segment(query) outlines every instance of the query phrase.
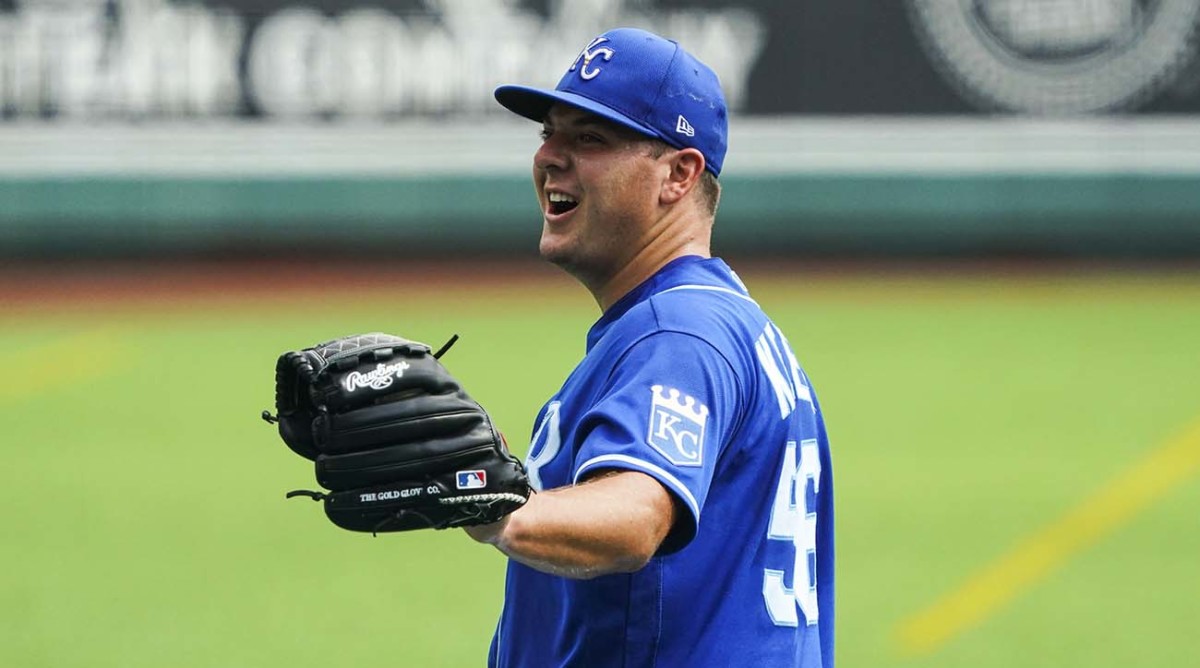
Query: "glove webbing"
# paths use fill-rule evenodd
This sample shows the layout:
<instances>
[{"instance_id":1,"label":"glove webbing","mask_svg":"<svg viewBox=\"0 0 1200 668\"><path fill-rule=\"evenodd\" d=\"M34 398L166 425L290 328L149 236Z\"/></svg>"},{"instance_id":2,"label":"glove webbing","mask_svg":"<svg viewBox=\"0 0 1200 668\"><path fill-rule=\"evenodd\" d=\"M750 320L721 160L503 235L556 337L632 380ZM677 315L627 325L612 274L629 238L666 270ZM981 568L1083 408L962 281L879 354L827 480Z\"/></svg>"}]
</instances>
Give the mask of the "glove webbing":
<instances>
[{"instance_id":1,"label":"glove webbing","mask_svg":"<svg viewBox=\"0 0 1200 668\"><path fill-rule=\"evenodd\" d=\"M459 335L455 334L436 351L432 355L433 359L438 359L448 351L459 339ZM261 419L270 424L275 424L279 422L278 416L272 413L268 410L263 410L261 414Z\"/></svg>"}]
</instances>

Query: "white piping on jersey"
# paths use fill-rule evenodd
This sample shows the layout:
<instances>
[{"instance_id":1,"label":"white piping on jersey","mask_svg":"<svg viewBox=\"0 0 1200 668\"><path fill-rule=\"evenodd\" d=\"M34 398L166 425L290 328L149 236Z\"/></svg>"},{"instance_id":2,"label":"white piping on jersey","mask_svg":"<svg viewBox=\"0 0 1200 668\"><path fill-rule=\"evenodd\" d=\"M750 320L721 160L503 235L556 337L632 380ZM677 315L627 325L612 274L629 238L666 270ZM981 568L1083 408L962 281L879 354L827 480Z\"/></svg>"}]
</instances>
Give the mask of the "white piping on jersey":
<instances>
[{"instance_id":1,"label":"white piping on jersey","mask_svg":"<svg viewBox=\"0 0 1200 668\"><path fill-rule=\"evenodd\" d=\"M698 285L681 285L654 294L658 295L680 290L695 290L719 292L732 295L748 301L758 306L757 302L747 295L732 289L718 286Z\"/></svg>"},{"instance_id":2,"label":"white piping on jersey","mask_svg":"<svg viewBox=\"0 0 1200 668\"><path fill-rule=\"evenodd\" d=\"M618 462L640 468L662 477L662 481L672 487L681 495L692 510L697 522L700 516L700 512L697 501L688 488L677 478L657 465L627 455L615 454L608 454L595 457L583 463L576 472L573 479L573 484L578 484L579 478L586 469L607 462Z\"/></svg>"}]
</instances>

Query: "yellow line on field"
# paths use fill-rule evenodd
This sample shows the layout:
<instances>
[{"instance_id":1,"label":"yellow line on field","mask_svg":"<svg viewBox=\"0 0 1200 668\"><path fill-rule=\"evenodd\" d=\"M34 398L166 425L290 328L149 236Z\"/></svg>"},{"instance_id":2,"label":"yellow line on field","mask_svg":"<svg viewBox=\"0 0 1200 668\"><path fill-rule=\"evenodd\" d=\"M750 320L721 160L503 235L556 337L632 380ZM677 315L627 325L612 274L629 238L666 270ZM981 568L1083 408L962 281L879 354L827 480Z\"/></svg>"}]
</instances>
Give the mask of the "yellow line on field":
<instances>
[{"instance_id":1,"label":"yellow line on field","mask_svg":"<svg viewBox=\"0 0 1200 668\"><path fill-rule=\"evenodd\" d=\"M115 356L123 353L118 343L119 339L110 328L85 331L65 337L53 339L20 349L0 352L0 367L3 371L0 383L0 401L26 397L97 377L111 370L115 363Z\"/></svg>"},{"instance_id":2,"label":"yellow line on field","mask_svg":"<svg viewBox=\"0 0 1200 668\"><path fill-rule=\"evenodd\" d=\"M925 655L932 653L964 631L975 626L1065 563L1070 558L1127 522L1158 499L1188 479L1200 469L1200 421L1197 421L1142 461L1064 515L988 566L960 587L900 624L894 638L904 654Z\"/></svg>"}]
</instances>

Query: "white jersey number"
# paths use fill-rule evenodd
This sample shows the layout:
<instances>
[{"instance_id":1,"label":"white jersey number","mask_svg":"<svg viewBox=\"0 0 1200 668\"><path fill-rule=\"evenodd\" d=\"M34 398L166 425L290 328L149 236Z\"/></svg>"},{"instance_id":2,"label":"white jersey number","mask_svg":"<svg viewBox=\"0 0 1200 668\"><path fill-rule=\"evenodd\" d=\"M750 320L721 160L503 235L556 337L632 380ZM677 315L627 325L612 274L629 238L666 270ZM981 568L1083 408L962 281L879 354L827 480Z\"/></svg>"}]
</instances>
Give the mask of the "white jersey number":
<instances>
[{"instance_id":1,"label":"white jersey number","mask_svg":"<svg viewBox=\"0 0 1200 668\"><path fill-rule=\"evenodd\" d=\"M533 489L539 491L544 491L544 485L540 475L540 469L554 459L557 455L561 447L561 439L559 413L562 404L556 401L549 404L541 422L535 432L528 451L528 457L525 465L530 484Z\"/></svg>"},{"instance_id":2,"label":"white jersey number","mask_svg":"<svg viewBox=\"0 0 1200 668\"><path fill-rule=\"evenodd\" d=\"M795 549L791 589L785 585L786 574L783 570L764 569L763 594L768 612L774 625L795 627L799 625L798 608L808 626L818 622L818 604L816 580L816 498L818 493L821 468L817 441L811 439L800 442L797 462L797 442L788 441L775 493L767 539L791 542Z\"/></svg>"}]
</instances>

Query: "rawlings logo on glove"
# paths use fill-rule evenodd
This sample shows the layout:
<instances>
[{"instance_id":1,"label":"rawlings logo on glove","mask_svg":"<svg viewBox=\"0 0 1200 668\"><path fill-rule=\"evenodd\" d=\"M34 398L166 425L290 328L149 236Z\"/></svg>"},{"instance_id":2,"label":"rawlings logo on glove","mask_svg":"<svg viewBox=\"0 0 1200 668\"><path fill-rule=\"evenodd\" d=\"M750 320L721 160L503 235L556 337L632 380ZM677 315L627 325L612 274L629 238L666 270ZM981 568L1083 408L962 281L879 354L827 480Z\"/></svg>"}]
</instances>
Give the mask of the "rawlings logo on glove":
<instances>
[{"instance_id":1,"label":"rawlings logo on glove","mask_svg":"<svg viewBox=\"0 0 1200 668\"><path fill-rule=\"evenodd\" d=\"M360 388L383 389L391 385L394 378L400 378L405 370L409 368L409 364L405 362L390 365L378 364L375 370L366 373L352 372L346 376L343 383L348 393Z\"/></svg>"},{"instance_id":2,"label":"rawlings logo on glove","mask_svg":"<svg viewBox=\"0 0 1200 668\"><path fill-rule=\"evenodd\" d=\"M325 515L336 525L350 530L377 532L465 526L495 522L524 504L531 492L523 465L510 453L487 412L465 392L438 359L457 340L456 336L436 353L423 344L387 334L375 333L345 337L281 355L276 362L276 416L263 412L265 420L277 423L281 438L293 451L315 462L316 480L329 493L303 490L290 491L286 497L303 496L324 502Z\"/></svg>"}]
</instances>

